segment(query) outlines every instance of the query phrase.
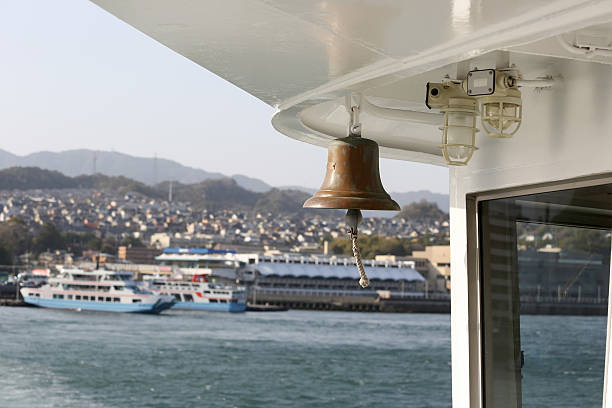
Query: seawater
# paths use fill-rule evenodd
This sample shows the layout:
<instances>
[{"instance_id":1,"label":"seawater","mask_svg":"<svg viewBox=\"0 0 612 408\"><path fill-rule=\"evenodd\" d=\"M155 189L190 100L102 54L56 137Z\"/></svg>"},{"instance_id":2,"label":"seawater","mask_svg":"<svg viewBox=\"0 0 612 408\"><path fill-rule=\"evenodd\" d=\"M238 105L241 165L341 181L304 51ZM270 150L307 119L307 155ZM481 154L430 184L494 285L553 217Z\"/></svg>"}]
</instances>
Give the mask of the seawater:
<instances>
[{"instance_id":1,"label":"seawater","mask_svg":"<svg viewBox=\"0 0 612 408\"><path fill-rule=\"evenodd\" d=\"M417 315L299 311L237 314L169 311L161 315L141 315L83 312L28 308L0 308L0 407L314 407L448 407L450 403L450 317L446 315Z\"/></svg>"},{"instance_id":2,"label":"seawater","mask_svg":"<svg viewBox=\"0 0 612 408\"><path fill-rule=\"evenodd\" d=\"M522 385L523 407L543 408L547 407L564 408L602 407L607 318L600 316L521 316L521 348L524 354L524 366L522 372Z\"/></svg>"},{"instance_id":3,"label":"seawater","mask_svg":"<svg viewBox=\"0 0 612 408\"><path fill-rule=\"evenodd\" d=\"M451 406L450 315L355 313L308 311L233 314L171 311L157 316L67 311L26 308L0 308L0 407L326 407L447 407ZM564 325L551 324L549 318L522 316L521 321L528 345L527 364L549 364L540 372L531 370L527 379L532 388L544 387L552 391L561 387L580 389L584 404L574 399L572 406L589 406L603 376L602 334L605 347L605 318L584 318L562 317ZM560 353L550 348L550 331L556 330L568 338L575 335L567 319L582 322L578 329L585 340L579 354L590 353L599 357L588 361L587 368L554 376L558 362L546 353ZM576 382L581 378L590 378L601 373L601 379ZM571 355L571 345L560 352Z\"/></svg>"}]
</instances>

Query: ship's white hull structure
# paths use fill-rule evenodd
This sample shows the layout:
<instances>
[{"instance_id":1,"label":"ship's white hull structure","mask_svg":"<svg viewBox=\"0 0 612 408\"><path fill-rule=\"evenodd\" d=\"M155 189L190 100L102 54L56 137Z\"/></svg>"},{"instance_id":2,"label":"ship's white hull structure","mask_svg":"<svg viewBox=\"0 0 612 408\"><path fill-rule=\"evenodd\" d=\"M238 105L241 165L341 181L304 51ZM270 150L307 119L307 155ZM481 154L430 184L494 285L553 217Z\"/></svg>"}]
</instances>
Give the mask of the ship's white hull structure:
<instances>
[{"instance_id":1,"label":"ship's white hull structure","mask_svg":"<svg viewBox=\"0 0 612 408\"><path fill-rule=\"evenodd\" d=\"M150 289L159 295L172 296L176 302L172 309L207 311L236 312L242 312L246 311L247 292L245 288L227 285L202 282L189 282L174 280L153 279L150 283Z\"/></svg>"},{"instance_id":2,"label":"ship's white hull structure","mask_svg":"<svg viewBox=\"0 0 612 408\"><path fill-rule=\"evenodd\" d=\"M522 222L612 230L612 114L612 0L552 0L548 1L444 0L433 2L409 2L400 0L351 2L336 0L304 2L273 0L244 2L237 0L215 2L213 14L210 2L131 0L93 0L96 4L156 40L277 109L271 124L286 136L326 148L333 139L347 136L350 117L359 116L363 136L378 143L380 156L449 167L451 246L451 306L452 402L454 407L515 407L523 405L523 382L530 380L522 372L537 366L537 360L522 348L516 224ZM612 304L609 296L605 351L598 358L605 361L601 405L612 408ZM439 143L471 152L463 162L450 159ZM445 103L430 104L441 90L449 96ZM548 406L555 406L554 395L539 396ZM449 135L461 139L469 129L470 142L453 142ZM572 356L568 356L565 370L573 373ZM515 135L507 126L513 123L521 125ZM585 406L579 402L565 400L564 405ZM518 99L505 91L521 91Z\"/></svg>"},{"instance_id":3,"label":"ship's white hull structure","mask_svg":"<svg viewBox=\"0 0 612 408\"><path fill-rule=\"evenodd\" d=\"M131 280L131 274L103 270L87 271L76 269L64 269L58 277L49 279L49 283L38 288L22 288L21 293L26 303L39 307L88 311L140 313L158 314L168 309L174 305L175 301L173 297L156 294L139 286Z\"/></svg>"},{"instance_id":4,"label":"ship's white hull structure","mask_svg":"<svg viewBox=\"0 0 612 408\"><path fill-rule=\"evenodd\" d=\"M236 255L235 251L209 249L201 248L165 248L162 255L156 258L163 266L170 267L173 272L172 277L154 277L149 280L148 288L159 294L173 296L176 301L174 309L181 309L207 311L242 312L246 311L247 293L246 288L234 285L239 277L244 278L244 274L237 275L237 271L245 264Z\"/></svg>"}]
</instances>

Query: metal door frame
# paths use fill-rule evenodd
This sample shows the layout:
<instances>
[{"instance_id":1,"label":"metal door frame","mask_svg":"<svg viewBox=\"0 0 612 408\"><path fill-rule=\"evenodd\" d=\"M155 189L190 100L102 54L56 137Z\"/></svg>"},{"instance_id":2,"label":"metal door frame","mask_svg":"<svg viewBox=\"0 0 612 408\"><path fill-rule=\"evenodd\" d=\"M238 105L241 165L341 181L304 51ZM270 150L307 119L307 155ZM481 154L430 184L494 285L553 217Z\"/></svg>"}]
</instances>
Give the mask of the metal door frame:
<instances>
[{"instance_id":1,"label":"metal door frame","mask_svg":"<svg viewBox=\"0 0 612 408\"><path fill-rule=\"evenodd\" d=\"M484 338L482 330L483 319L482 284L480 276L482 272L480 263L481 247L479 240L478 209L478 202L496 199L510 198L518 196L582 188L608 184L612 184L612 172L589 176L529 185L491 190L466 194L467 269L468 273L469 348L470 352L469 360L470 390L470 406L475 408L480 407L485 408L485 386L483 367L483 346ZM610 363L612 340L612 296L608 295L608 302L605 358L604 369L604 382L602 404L603 408L612 407L612 393L608 394L608 388L612 389L612 375L608 374L612 367ZM609 288L609 293L612 293L612 262L611 264L611 276Z\"/></svg>"}]
</instances>

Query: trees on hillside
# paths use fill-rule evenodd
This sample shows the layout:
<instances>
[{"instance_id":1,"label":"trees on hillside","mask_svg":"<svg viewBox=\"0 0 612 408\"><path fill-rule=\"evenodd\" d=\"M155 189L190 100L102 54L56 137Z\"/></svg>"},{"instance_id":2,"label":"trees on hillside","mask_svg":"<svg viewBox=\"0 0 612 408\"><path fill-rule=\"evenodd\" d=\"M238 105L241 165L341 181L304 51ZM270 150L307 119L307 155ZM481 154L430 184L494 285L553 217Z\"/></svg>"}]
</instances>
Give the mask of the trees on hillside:
<instances>
[{"instance_id":1,"label":"trees on hillside","mask_svg":"<svg viewBox=\"0 0 612 408\"><path fill-rule=\"evenodd\" d=\"M411 203L403 207L396 217L411 220L418 221L424 223L431 223L436 221L440 222L448 220L449 216L444 211L440 210L436 203L423 200Z\"/></svg>"},{"instance_id":2,"label":"trees on hillside","mask_svg":"<svg viewBox=\"0 0 612 408\"><path fill-rule=\"evenodd\" d=\"M31 251L32 237L30 232L22 219L16 217L12 217L7 222L0 224L0 264L5 265L9 265L15 263L17 255Z\"/></svg>"},{"instance_id":3,"label":"trees on hillside","mask_svg":"<svg viewBox=\"0 0 612 408\"><path fill-rule=\"evenodd\" d=\"M23 254L30 253L35 257L45 251L65 250L77 256L81 256L85 250L99 251L112 254L116 253L119 244L114 237L101 238L92 233L60 232L53 223L46 223L37 231L32 233L20 218L16 217L0 224L0 265L10 265L19 263L18 256ZM145 245L138 239L126 236L120 244L128 246L141 247Z\"/></svg>"},{"instance_id":4,"label":"trees on hillside","mask_svg":"<svg viewBox=\"0 0 612 408\"><path fill-rule=\"evenodd\" d=\"M360 236L358 240L362 256L366 259L374 258L377 255L386 255L407 256L411 255L414 250L422 250L428 245L448 245L449 241L438 237L424 236L414 239L409 239L391 238L378 235ZM352 255L352 246L351 241L347 238L342 237L331 241L329 247L329 251L335 255Z\"/></svg>"},{"instance_id":5,"label":"trees on hillside","mask_svg":"<svg viewBox=\"0 0 612 408\"><path fill-rule=\"evenodd\" d=\"M62 235L53 223L45 223L39 231L34 237L32 241L32 248L35 253L38 253L60 249L65 249L64 241Z\"/></svg>"}]
</instances>

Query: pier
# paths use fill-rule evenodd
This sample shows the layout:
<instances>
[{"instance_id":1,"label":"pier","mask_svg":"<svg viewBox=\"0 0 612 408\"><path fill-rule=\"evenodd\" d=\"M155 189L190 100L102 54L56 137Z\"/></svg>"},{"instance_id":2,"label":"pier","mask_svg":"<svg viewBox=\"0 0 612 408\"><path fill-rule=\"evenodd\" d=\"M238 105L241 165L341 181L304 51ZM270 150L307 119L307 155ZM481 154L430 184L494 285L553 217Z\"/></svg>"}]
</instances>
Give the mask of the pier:
<instances>
[{"instance_id":1,"label":"pier","mask_svg":"<svg viewBox=\"0 0 612 408\"><path fill-rule=\"evenodd\" d=\"M448 295L438 294L426 297L424 293L391 293L387 291L361 290L312 290L281 288L252 288L249 295L249 302L253 304L266 304L293 309L316 310L356 311L371 312L436 313L450 313L450 299Z\"/></svg>"},{"instance_id":2,"label":"pier","mask_svg":"<svg viewBox=\"0 0 612 408\"><path fill-rule=\"evenodd\" d=\"M24 302L17 285L11 284L4 284L0 286L0 306L30 306Z\"/></svg>"},{"instance_id":3,"label":"pier","mask_svg":"<svg viewBox=\"0 0 612 408\"><path fill-rule=\"evenodd\" d=\"M23 301L23 299L12 299L0 298L0 306L6 306L25 307L29 307L32 306L28 304Z\"/></svg>"}]
</instances>

